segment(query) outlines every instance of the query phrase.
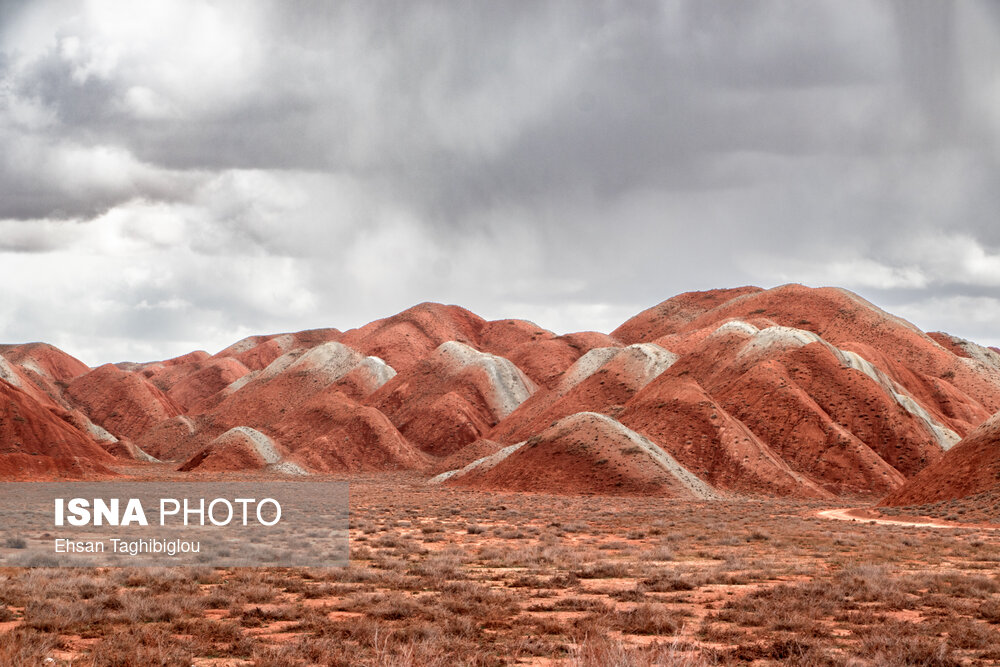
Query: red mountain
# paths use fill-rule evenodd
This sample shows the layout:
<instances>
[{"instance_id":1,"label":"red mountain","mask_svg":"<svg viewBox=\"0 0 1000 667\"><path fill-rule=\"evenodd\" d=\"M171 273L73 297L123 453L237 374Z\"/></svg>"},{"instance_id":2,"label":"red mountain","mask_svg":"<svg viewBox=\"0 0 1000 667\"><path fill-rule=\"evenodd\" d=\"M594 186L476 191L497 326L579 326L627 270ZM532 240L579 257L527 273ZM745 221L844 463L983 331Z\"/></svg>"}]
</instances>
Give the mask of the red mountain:
<instances>
[{"instance_id":1,"label":"red mountain","mask_svg":"<svg viewBox=\"0 0 1000 667\"><path fill-rule=\"evenodd\" d=\"M248 337L214 355L198 351L163 361L106 365L93 370L47 344L0 346L0 378L8 395L4 439L8 475L89 473L110 462L105 449L142 464L143 452L193 471L256 469L312 473L393 470L448 471L447 483L499 489L599 493L645 493L681 497L714 497L723 493L810 498L888 496L892 502L988 491L992 473L990 416L1000 411L1000 352L942 333L927 334L845 290L787 285L771 289L748 287L681 294L640 313L608 335L593 332L559 335L520 319L488 321L460 307L427 303L347 332L325 329ZM46 451L44 437L60 446Z\"/></svg>"}]
</instances>

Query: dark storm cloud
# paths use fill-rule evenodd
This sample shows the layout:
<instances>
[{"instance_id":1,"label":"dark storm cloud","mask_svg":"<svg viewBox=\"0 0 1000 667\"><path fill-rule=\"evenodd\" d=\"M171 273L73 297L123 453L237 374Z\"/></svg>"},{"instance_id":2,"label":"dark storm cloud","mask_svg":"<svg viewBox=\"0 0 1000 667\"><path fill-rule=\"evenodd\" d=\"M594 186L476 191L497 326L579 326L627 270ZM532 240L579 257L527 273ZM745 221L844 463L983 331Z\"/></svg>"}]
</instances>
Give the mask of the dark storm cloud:
<instances>
[{"instance_id":1,"label":"dark storm cloud","mask_svg":"<svg viewBox=\"0 0 1000 667\"><path fill-rule=\"evenodd\" d=\"M78 346L99 356L131 339L133 356L148 350L181 351L192 339L222 345L238 333L305 326L351 326L425 299L456 301L491 316L532 316L551 328L612 327L632 311L683 290L747 283L836 282L931 321L941 303L970 299L990 312L990 290L1000 285L1000 228L994 224L1000 176L1000 84L994 67L1000 10L986 1L947 5L930 1L690 2L541 3L331 2L256 3L150 2L140 9L85 2L0 3L0 235L0 250L26 271L72 270L94 299L76 296L77 317L95 323ZM23 282L7 308L5 337L43 337L62 326L46 305L27 301ZM109 284L101 283L99 266L110 261L122 269ZM969 332L982 332L981 318L969 318ZM101 327L118 333L102 343ZM206 270L224 276L207 285Z\"/></svg>"}]
</instances>

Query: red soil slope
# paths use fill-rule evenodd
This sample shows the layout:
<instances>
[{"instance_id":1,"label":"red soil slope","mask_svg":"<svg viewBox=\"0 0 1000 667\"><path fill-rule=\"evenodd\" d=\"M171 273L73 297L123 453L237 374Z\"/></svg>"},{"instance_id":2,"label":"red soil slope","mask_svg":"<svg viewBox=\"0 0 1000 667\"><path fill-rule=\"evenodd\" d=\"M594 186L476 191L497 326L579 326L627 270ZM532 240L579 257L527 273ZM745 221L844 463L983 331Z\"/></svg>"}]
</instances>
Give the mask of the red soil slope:
<instances>
[{"instance_id":1,"label":"red soil slope","mask_svg":"<svg viewBox=\"0 0 1000 667\"><path fill-rule=\"evenodd\" d=\"M285 413L345 378L347 374L359 368L368 375L370 384L379 384L392 375L392 370L377 360L368 359L354 349L338 342L329 341L307 350L297 349L282 355L257 374L245 376L219 394L223 400L203 417L212 437L232 427L243 425L265 430L282 419Z\"/></svg>"},{"instance_id":2,"label":"red soil slope","mask_svg":"<svg viewBox=\"0 0 1000 667\"><path fill-rule=\"evenodd\" d=\"M39 343L31 343L23 345L2 346L0 357L0 379L4 379L36 401L58 412L60 419L80 431L87 439L96 441L106 449L115 442L114 436L97 426L64 396L69 380L81 373L85 373L90 370L76 359L52 346Z\"/></svg>"},{"instance_id":3,"label":"red soil slope","mask_svg":"<svg viewBox=\"0 0 1000 667\"><path fill-rule=\"evenodd\" d=\"M68 414L53 403L40 402L7 382L0 380L0 478L7 480L39 480L65 477L78 478L91 478L114 475L107 467L114 459L92 440L68 423Z\"/></svg>"},{"instance_id":4,"label":"red soil slope","mask_svg":"<svg viewBox=\"0 0 1000 667\"><path fill-rule=\"evenodd\" d=\"M113 441L102 441L98 443L104 451L119 460L132 463L136 461L145 462L154 462L159 461L130 440L126 439L120 439Z\"/></svg>"},{"instance_id":5,"label":"red soil slope","mask_svg":"<svg viewBox=\"0 0 1000 667\"><path fill-rule=\"evenodd\" d=\"M897 506L921 505L983 493L1000 494L1000 413L997 413L942 456L936 463L928 467L882 501L882 505Z\"/></svg>"},{"instance_id":6,"label":"red soil slope","mask_svg":"<svg viewBox=\"0 0 1000 667\"><path fill-rule=\"evenodd\" d=\"M494 454L506 446L501 443L487 439L480 439L470 443L446 457L435 459L430 468L430 472L437 474L460 469L477 460Z\"/></svg>"},{"instance_id":7,"label":"red soil slope","mask_svg":"<svg viewBox=\"0 0 1000 667\"><path fill-rule=\"evenodd\" d=\"M132 363L124 363L114 364L121 370L135 372L145 378L177 404L183 413L196 414L202 411L207 402L219 392L234 381L250 372L240 361L231 357L210 357L205 351L198 351L168 360L144 364Z\"/></svg>"},{"instance_id":8,"label":"red soil slope","mask_svg":"<svg viewBox=\"0 0 1000 667\"><path fill-rule=\"evenodd\" d=\"M216 395L232 383L250 372L241 362L233 358L213 358L203 361L194 362L184 369L188 371L165 389L169 397L180 406L183 412L190 414L196 414L201 411L199 407ZM159 376L154 376L153 382L158 385Z\"/></svg>"},{"instance_id":9,"label":"red soil slope","mask_svg":"<svg viewBox=\"0 0 1000 667\"><path fill-rule=\"evenodd\" d=\"M155 375L160 374L165 370L179 367L183 369L194 363L210 358L209 354L202 350L198 350L165 360L146 362L119 362L112 364L121 370L138 373L151 380ZM178 370L175 374L179 377L184 374L186 370Z\"/></svg>"},{"instance_id":10,"label":"red soil slope","mask_svg":"<svg viewBox=\"0 0 1000 667\"><path fill-rule=\"evenodd\" d=\"M680 360L631 402L619 418L670 450L680 461L718 486L745 492L814 496L816 486L830 493L869 496L887 492L941 457L942 449L959 438L948 430L949 424L976 423L980 406L943 380L928 392L935 397L930 410L884 370L894 363L905 368L905 357L891 361L867 344L849 342L836 349L811 331L784 327L762 329L733 318L720 325L707 318L707 328L666 334L657 340L670 342L684 351ZM675 414L685 403L679 379L692 379L706 395L694 403L704 410L712 403L712 413L723 423L731 420L754 437L725 441L709 429L700 432L695 414L683 419ZM774 323L760 319L757 307L748 314L759 326L770 327ZM756 299L763 293L754 291L737 297L739 303ZM731 450L734 443L756 450L741 456ZM925 390L929 388L912 372L904 377ZM756 460L763 470L746 470L746 463ZM807 483L805 488L788 476L788 470ZM686 451L676 439L679 433L683 444L696 451ZM680 325L691 326L689 316ZM706 447L697 452L699 439ZM642 404L641 416L633 410ZM770 489L769 482L781 482Z\"/></svg>"},{"instance_id":11,"label":"red soil slope","mask_svg":"<svg viewBox=\"0 0 1000 667\"><path fill-rule=\"evenodd\" d=\"M159 364L165 367L181 366L206 360L211 357L205 350L196 350L176 357L159 362Z\"/></svg>"},{"instance_id":12,"label":"red soil slope","mask_svg":"<svg viewBox=\"0 0 1000 667\"><path fill-rule=\"evenodd\" d=\"M958 339L944 332L927 332L929 337L943 347L957 356L970 359L972 355L961 345Z\"/></svg>"},{"instance_id":13,"label":"red soil slope","mask_svg":"<svg viewBox=\"0 0 1000 667\"><path fill-rule=\"evenodd\" d=\"M510 361L502 357L481 352L461 343L450 341L439 346L434 353L408 370L400 373L365 401L388 416L404 436L424 451L437 456L446 456L480 437L516 409L536 388L533 382Z\"/></svg>"},{"instance_id":14,"label":"red soil slope","mask_svg":"<svg viewBox=\"0 0 1000 667\"><path fill-rule=\"evenodd\" d=\"M524 440L541 431L557 420L578 412L589 411L613 414L639 390L676 360L676 356L654 344L639 344L627 347L596 348L579 358L560 378L559 382L551 389L540 391L522 404L516 411L488 434L491 439L510 444Z\"/></svg>"},{"instance_id":15,"label":"red soil slope","mask_svg":"<svg viewBox=\"0 0 1000 667\"><path fill-rule=\"evenodd\" d=\"M324 471L370 470L421 467L427 462L398 433L385 416L369 408L360 408L348 395L365 395L391 377L393 371L381 361L366 357L339 342L328 341L306 350L297 349L283 355L262 370L242 377L219 393L223 400L202 415L195 407L189 415L162 422L151 429L141 441L143 448L152 455L165 460L179 460L203 450L207 443L236 427L256 429L287 451L300 452L299 458L312 468ZM225 449L216 457L235 465L249 458L232 455ZM211 362L239 363L235 359L222 357ZM315 454L308 456L301 452L311 448ZM189 465L205 470L202 462Z\"/></svg>"},{"instance_id":16,"label":"red soil slope","mask_svg":"<svg viewBox=\"0 0 1000 667\"><path fill-rule=\"evenodd\" d=\"M582 493L628 495L655 495L702 500L717 497L711 488L682 467L655 445L608 417L594 413L579 413L565 418L528 441L501 460L485 462L463 474L457 474L444 481L450 484L485 489L555 493Z\"/></svg>"},{"instance_id":17,"label":"red soil slope","mask_svg":"<svg viewBox=\"0 0 1000 667\"><path fill-rule=\"evenodd\" d=\"M63 397L64 389L69 381L81 374L90 370L78 360L52 346L40 343L0 346L0 380L5 380L42 403L54 402L62 408L71 412L75 409ZM74 417L79 428L86 430L83 425L88 419L78 412Z\"/></svg>"},{"instance_id":18,"label":"red soil slope","mask_svg":"<svg viewBox=\"0 0 1000 667\"><path fill-rule=\"evenodd\" d=\"M559 376L584 354L595 348L614 347L622 347L621 343L608 335L596 332L581 332L523 343L504 355L519 367L539 386L552 389L559 381Z\"/></svg>"},{"instance_id":19,"label":"red soil slope","mask_svg":"<svg viewBox=\"0 0 1000 667\"><path fill-rule=\"evenodd\" d=\"M133 372L123 371L111 364L106 364L74 379L67 388L67 397L96 423L118 437L126 437L134 441L140 440L144 433L158 422L179 415L181 410L174 402L142 376Z\"/></svg>"},{"instance_id":20,"label":"red soil slope","mask_svg":"<svg viewBox=\"0 0 1000 667\"><path fill-rule=\"evenodd\" d=\"M291 450L290 459L318 472L353 472L384 470L423 469L428 463L428 458L401 435L385 415L373 408L360 405L331 387L292 410L271 429L275 439Z\"/></svg>"},{"instance_id":21,"label":"red soil slope","mask_svg":"<svg viewBox=\"0 0 1000 667\"><path fill-rule=\"evenodd\" d=\"M716 488L757 495L814 498L832 497L831 493L806 477L792 470L785 461L742 423L731 416L707 394L689 374L681 375L668 371L652 382L627 403L619 418L623 424L654 441L674 456L680 463Z\"/></svg>"},{"instance_id":22,"label":"red soil slope","mask_svg":"<svg viewBox=\"0 0 1000 667\"><path fill-rule=\"evenodd\" d=\"M180 415L159 422L149 429L145 433L137 443L146 453L162 461L180 461L190 456L215 436L198 436L196 419L185 415Z\"/></svg>"},{"instance_id":23,"label":"red soil slope","mask_svg":"<svg viewBox=\"0 0 1000 667\"><path fill-rule=\"evenodd\" d=\"M381 358L398 371L407 371L445 342L456 341L475 347L486 321L465 309L456 306L433 303L422 303L391 317L375 321L358 329L346 332L340 340L367 355Z\"/></svg>"},{"instance_id":24,"label":"red soil slope","mask_svg":"<svg viewBox=\"0 0 1000 667\"><path fill-rule=\"evenodd\" d=\"M179 471L199 470L205 472L237 471L244 470L261 470L281 462L283 454L274 441L258 431L245 427L237 427L224 432L178 468Z\"/></svg>"},{"instance_id":25,"label":"red soil slope","mask_svg":"<svg viewBox=\"0 0 1000 667\"><path fill-rule=\"evenodd\" d=\"M552 339L556 337L554 333L540 327L530 321L511 319L485 322L476 335L477 347L483 351L500 356L506 356L513 350L523 345L530 345L537 342Z\"/></svg>"},{"instance_id":26,"label":"red soil slope","mask_svg":"<svg viewBox=\"0 0 1000 667\"><path fill-rule=\"evenodd\" d=\"M368 392L384 383L394 372L379 360L365 357L355 350L334 341L326 341L307 349L299 347L280 356L263 369L242 375L219 391L193 405L187 414L155 425L138 441L144 450L160 459L175 461L189 457L215 438L235 427L246 427L255 429L272 436L276 426L288 413L317 395L331 389L354 395ZM243 365L232 357L217 357L201 363L201 370L176 384L170 391L179 391L190 383L194 389L204 386L204 374L214 371L207 379L214 381L209 390L221 385L228 378L220 372L232 367L237 374ZM281 446L294 447L296 443L283 441Z\"/></svg>"},{"instance_id":27,"label":"red soil slope","mask_svg":"<svg viewBox=\"0 0 1000 667\"><path fill-rule=\"evenodd\" d=\"M261 370L294 347L294 338L290 333L271 336L257 336L242 340L218 353L215 357L229 357L235 359L251 370Z\"/></svg>"},{"instance_id":28,"label":"red soil slope","mask_svg":"<svg viewBox=\"0 0 1000 667\"><path fill-rule=\"evenodd\" d=\"M80 375L84 374L90 370L85 364L68 354L51 345L44 343L30 343L14 346L3 346L7 349L0 349L0 354L11 363L21 367L23 371L37 373L55 382L67 382Z\"/></svg>"},{"instance_id":29,"label":"red soil slope","mask_svg":"<svg viewBox=\"0 0 1000 667\"><path fill-rule=\"evenodd\" d=\"M847 358L809 332L784 328L757 331L746 325L732 324L705 339L703 346L687 355L671 368L668 375L694 378L728 415L738 420L792 470L834 494L875 495L888 492L902 483L904 476L886 458L912 474L940 455L940 447L922 420L907 411L876 381L846 365Z\"/></svg>"},{"instance_id":30,"label":"red soil slope","mask_svg":"<svg viewBox=\"0 0 1000 667\"><path fill-rule=\"evenodd\" d=\"M627 344L652 341L665 335L677 333L686 329L701 329L705 326L692 326L693 323L719 307L747 296L757 294L763 291L760 287L747 286L738 288L682 293L638 314L624 323L611 333L613 337Z\"/></svg>"},{"instance_id":31,"label":"red soil slope","mask_svg":"<svg viewBox=\"0 0 1000 667\"><path fill-rule=\"evenodd\" d=\"M332 328L323 328L290 333L252 336L245 338L217 353L215 357L232 357L251 370L262 370L280 356L296 348L310 348L323 343L340 340L342 335L339 330Z\"/></svg>"}]
</instances>

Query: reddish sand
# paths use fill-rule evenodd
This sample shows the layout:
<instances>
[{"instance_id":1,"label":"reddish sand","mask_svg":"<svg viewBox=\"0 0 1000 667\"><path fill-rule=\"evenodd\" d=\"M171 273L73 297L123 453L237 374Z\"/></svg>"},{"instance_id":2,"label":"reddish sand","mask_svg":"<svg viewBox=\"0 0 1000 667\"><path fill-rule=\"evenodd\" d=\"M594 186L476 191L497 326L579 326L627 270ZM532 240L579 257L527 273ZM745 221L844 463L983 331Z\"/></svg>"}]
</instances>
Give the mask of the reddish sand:
<instances>
[{"instance_id":1,"label":"reddish sand","mask_svg":"<svg viewBox=\"0 0 1000 667\"><path fill-rule=\"evenodd\" d=\"M1000 493L1000 413L997 413L944 455L934 464L928 467L882 501L882 505L895 506L921 505L988 492Z\"/></svg>"}]
</instances>

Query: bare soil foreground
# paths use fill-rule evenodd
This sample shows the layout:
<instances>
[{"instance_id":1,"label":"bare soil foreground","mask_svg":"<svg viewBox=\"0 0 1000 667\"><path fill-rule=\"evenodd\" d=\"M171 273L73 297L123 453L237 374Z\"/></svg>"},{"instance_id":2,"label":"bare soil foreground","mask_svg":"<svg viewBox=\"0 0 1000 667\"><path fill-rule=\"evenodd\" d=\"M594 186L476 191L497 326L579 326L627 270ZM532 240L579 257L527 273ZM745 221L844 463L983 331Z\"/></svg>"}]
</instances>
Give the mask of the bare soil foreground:
<instances>
[{"instance_id":1,"label":"bare soil foreground","mask_svg":"<svg viewBox=\"0 0 1000 667\"><path fill-rule=\"evenodd\" d=\"M488 492L427 485L420 476L405 474L351 478L351 566L339 569L3 570L0 574L0 665L161 665L730 665L1000 665L1000 532L979 527L931 527L831 520L818 515L821 510L858 507L859 503L819 501L713 501Z\"/></svg>"},{"instance_id":2,"label":"bare soil foreground","mask_svg":"<svg viewBox=\"0 0 1000 667\"><path fill-rule=\"evenodd\" d=\"M848 521L857 521L877 524L925 528L961 528L970 526L957 523L940 522L926 517L894 518L887 518L879 511L866 508L835 508L818 511L818 516L824 518ZM1000 525L981 524L974 527L980 530L995 530L1000 529Z\"/></svg>"}]
</instances>

